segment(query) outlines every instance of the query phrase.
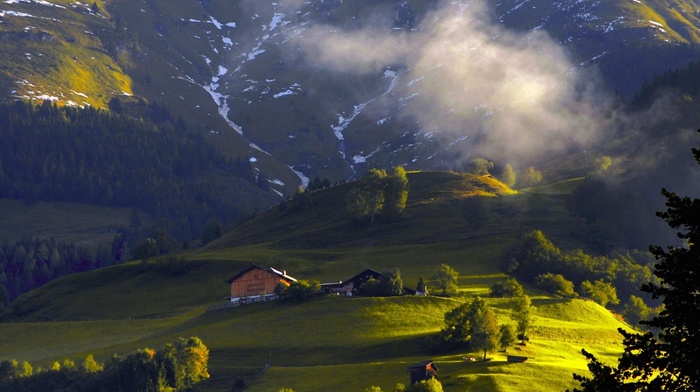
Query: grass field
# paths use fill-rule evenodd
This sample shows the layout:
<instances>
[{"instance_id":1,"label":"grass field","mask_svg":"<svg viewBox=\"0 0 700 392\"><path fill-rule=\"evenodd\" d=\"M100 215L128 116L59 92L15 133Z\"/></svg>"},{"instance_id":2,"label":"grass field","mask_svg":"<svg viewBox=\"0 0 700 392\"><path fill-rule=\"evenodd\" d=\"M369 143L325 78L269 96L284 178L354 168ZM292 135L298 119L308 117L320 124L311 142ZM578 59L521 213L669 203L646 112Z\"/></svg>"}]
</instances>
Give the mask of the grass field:
<instances>
[{"instance_id":1,"label":"grass field","mask_svg":"<svg viewBox=\"0 0 700 392\"><path fill-rule=\"evenodd\" d=\"M485 297L491 284L507 277L501 270L502 259L523 234L538 227L559 246L571 247L581 246L574 235L578 223L565 212L565 194L514 193L486 180L454 173L411 173L409 203L402 220L361 227L352 224L340 206L349 188L341 186L313 193L313 207L301 213L272 209L204 248L180 254L187 259L185 271L171 271L163 261L134 262L61 278L19 298L8 310L0 327L0 359L14 358L44 368L67 357L79 362L90 353L100 362L144 347L157 348L180 337L198 336L211 350L209 365L210 379L200 384L202 391L230 391L237 379L245 380L249 391L275 391L284 386L299 391L362 391L373 385L392 391L396 383L409 383L406 366L431 357L440 369L438 375L446 391L496 390L500 391L541 390L563 390L574 386L571 372L586 373L585 361L579 350L584 347L609 360L622 350L616 327L624 326L608 311L590 301L551 298L526 287L535 307L531 340L526 346L514 345L507 352L530 357L526 363L506 363L504 353L492 353L490 362L464 362L464 357L481 355L460 350L436 350L434 340L442 326L445 312L478 295ZM322 297L299 305L273 302L207 312L209 305L222 304L230 289L225 281L253 263L287 270L294 277L325 282L344 280L368 267L380 270L399 266L405 285L413 288L421 276L431 288L429 277L433 267L445 262L460 272L460 295L455 298L425 297L366 298ZM460 209L462 199L473 194L491 194L481 197L489 218L477 231L467 230ZM487 298L501 323L511 323L511 300Z\"/></svg>"},{"instance_id":2,"label":"grass field","mask_svg":"<svg viewBox=\"0 0 700 392\"><path fill-rule=\"evenodd\" d=\"M128 226L131 215L132 209L96 206L77 203L41 203L27 204L18 200L0 198L0 213L3 223L0 227L0 239L5 239L13 241L23 238L54 238L58 241L71 242L82 245L100 243L111 243L115 229Z\"/></svg>"}]
</instances>

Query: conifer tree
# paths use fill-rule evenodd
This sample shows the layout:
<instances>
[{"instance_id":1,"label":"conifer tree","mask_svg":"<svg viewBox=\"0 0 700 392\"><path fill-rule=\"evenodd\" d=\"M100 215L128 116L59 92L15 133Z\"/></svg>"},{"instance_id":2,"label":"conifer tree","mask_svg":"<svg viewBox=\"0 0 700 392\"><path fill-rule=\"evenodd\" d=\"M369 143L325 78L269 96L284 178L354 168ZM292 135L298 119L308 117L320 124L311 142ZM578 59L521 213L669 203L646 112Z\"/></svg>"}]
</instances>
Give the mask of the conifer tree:
<instances>
[{"instance_id":1,"label":"conifer tree","mask_svg":"<svg viewBox=\"0 0 700 392\"><path fill-rule=\"evenodd\" d=\"M685 244L679 247L671 246L666 249L659 246L651 246L650 251L658 260L653 274L661 280L658 284L650 282L642 285L642 291L651 294L652 298L663 300L664 309L650 320L639 322L655 330L658 334L649 332L641 334L618 329L623 336L624 351L616 367L606 366L583 348L582 352L589 361L588 367L594 378L574 374L574 379L581 383L582 389L577 391L659 391L663 390L685 392L700 391L700 320L695 311L700 308L700 235L700 199L679 196L662 188L662 193L666 198L667 211L656 213L672 228L678 230L677 236ZM700 149L693 148L692 153L700 165Z\"/></svg>"}]
</instances>

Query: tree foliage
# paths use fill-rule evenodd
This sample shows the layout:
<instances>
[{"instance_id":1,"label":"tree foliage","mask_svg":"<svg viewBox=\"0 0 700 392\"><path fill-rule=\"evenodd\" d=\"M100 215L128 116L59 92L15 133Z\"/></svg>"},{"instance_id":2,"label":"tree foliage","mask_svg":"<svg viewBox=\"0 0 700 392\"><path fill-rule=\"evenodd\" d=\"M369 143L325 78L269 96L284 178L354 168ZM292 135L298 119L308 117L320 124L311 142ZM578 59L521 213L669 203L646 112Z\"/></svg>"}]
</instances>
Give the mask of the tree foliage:
<instances>
[{"instance_id":1,"label":"tree foliage","mask_svg":"<svg viewBox=\"0 0 700 392\"><path fill-rule=\"evenodd\" d=\"M408 180L404 169L398 165L387 175L386 171L381 169L371 169L355 184L348 197L348 209L358 222L369 221L370 225L374 224L376 216L381 215L388 220L396 219L405 208L408 196Z\"/></svg>"},{"instance_id":2,"label":"tree foliage","mask_svg":"<svg viewBox=\"0 0 700 392\"><path fill-rule=\"evenodd\" d=\"M11 104L0 104L0 166L3 174L0 178L0 197L18 198L27 201L68 201L101 205L139 208L156 218L158 226L166 228L179 238L188 240L200 236L207 221L213 216L219 216L225 225L236 221L243 207L240 200L231 197L221 189L235 189L234 184L258 193L260 201L266 200L266 192L256 187L256 175L247 158L227 159L209 143L180 126L167 115L163 121L155 122L148 119L134 119L127 116L89 108L83 109L56 106L47 102L40 106L19 102ZM274 198L270 194L267 199L271 203Z\"/></svg>"},{"instance_id":3,"label":"tree foliage","mask_svg":"<svg viewBox=\"0 0 700 392\"><path fill-rule=\"evenodd\" d=\"M403 295L403 281L401 277L400 271L398 268L394 268L383 271L381 276L379 279L371 278L360 286L359 291L359 295L370 296L398 296Z\"/></svg>"},{"instance_id":4,"label":"tree foliage","mask_svg":"<svg viewBox=\"0 0 700 392\"><path fill-rule=\"evenodd\" d=\"M516 184L517 180L517 177L515 171L512 166L513 165L507 164L506 164L501 173L499 177L500 181L507 185L507 186L512 188Z\"/></svg>"},{"instance_id":5,"label":"tree foliage","mask_svg":"<svg viewBox=\"0 0 700 392\"><path fill-rule=\"evenodd\" d=\"M128 355L123 359L115 356L103 365L96 362L92 355L88 355L80 366L76 366L72 361L66 360L62 366L56 361L49 369L35 372L27 361L20 364L15 360L0 361L0 390L17 391L37 391L41 390L87 392L97 391L110 392L151 392L192 390L195 384L209 378L208 368L209 350L197 337L190 337L189 339L179 338L175 344L168 343L160 350L142 349Z\"/></svg>"},{"instance_id":6,"label":"tree foliage","mask_svg":"<svg viewBox=\"0 0 700 392\"><path fill-rule=\"evenodd\" d=\"M573 282L566 279L563 275L559 274L546 273L537 276L535 280L535 285L539 288L549 293L559 295L559 296L570 297L576 296Z\"/></svg>"},{"instance_id":7,"label":"tree foliage","mask_svg":"<svg viewBox=\"0 0 700 392\"><path fill-rule=\"evenodd\" d=\"M499 336L500 338L499 343L499 347L504 350L508 347L514 344L517 339L517 334L515 328L510 324L501 324L499 327Z\"/></svg>"},{"instance_id":8,"label":"tree foliage","mask_svg":"<svg viewBox=\"0 0 700 392\"><path fill-rule=\"evenodd\" d=\"M498 348L501 342L501 332L496 315L488 306L484 310L479 309L474 318L472 329L471 339L469 343L471 348L479 351L483 351L483 359L487 360L487 353Z\"/></svg>"},{"instance_id":9,"label":"tree foliage","mask_svg":"<svg viewBox=\"0 0 700 392\"><path fill-rule=\"evenodd\" d=\"M490 351L498 346L499 338L499 328L495 314L481 297L476 297L472 302L463 304L445 313L444 320L444 326L441 332L441 337L445 342L455 344L468 344L472 349Z\"/></svg>"},{"instance_id":10,"label":"tree foliage","mask_svg":"<svg viewBox=\"0 0 700 392\"><path fill-rule=\"evenodd\" d=\"M592 282L587 280L581 283L581 291L582 295L589 298L604 307L609 304L616 305L620 302L617 296L617 292L614 286L610 283L599 280Z\"/></svg>"},{"instance_id":11,"label":"tree foliage","mask_svg":"<svg viewBox=\"0 0 700 392\"><path fill-rule=\"evenodd\" d=\"M494 168L494 163L484 158L476 158L468 163L467 168L467 172L477 175L485 175L489 174L489 171Z\"/></svg>"},{"instance_id":12,"label":"tree foliage","mask_svg":"<svg viewBox=\"0 0 700 392\"><path fill-rule=\"evenodd\" d=\"M460 274L447 264L441 264L432 271L430 281L431 285L442 292L441 296L449 296L457 294L458 290L457 282Z\"/></svg>"},{"instance_id":13,"label":"tree foliage","mask_svg":"<svg viewBox=\"0 0 700 392\"><path fill-rule=\"evenodd\" d=\"M435 378L432 378L427 380L423 380L413 385L410 390L412 392L443 392L443 388L441 383Z\"/></svg>"},{"instance_id":14,"label":"tree foliage","mask_svg":"<svg viewBox=\"0 0 700 392\"><path fill-rule=\"evenodd\" d=\"M526 188L534 186L542 182L543 178L542 173L538 170L531 166L525 170L520 179L521 187Z\"/></svg>"},{"instance_id":15,"label":"tree foliage","mask_svg":"<svg viewBox=\"0 0 700 392\"><path fill-rule=\"evenodd\" d=\"M495 297L521 297L524 293L524 289L522 285L514 278L508 278L508 279L494 283L490 288L489 291L490 296Z\"/></svg>"},{"instance_id":16,"label":"tree foliage","mask_svg":"<svg viewBox=\"0 0 700 392\"><path fill-rule=\"evenodd\" d=\"M684 243L683 247L670 246L666 249L659 246L651 246L650 251L658 259L653 274L659 278L659 283L650 282L642 285L642 291L662 299L664 307L658 315L640 323L658 331L657 336L651 332L640 334L618 329L623 336L624 349L616 368L603 364L584 349L583 353L589 361L588 367L594 377L574 375L575 379L580 382L584 392L608 390L627 391L659 391L663 390L687 392L700 390L700 319L692 310L700 309L700 227L700 199L683 198L662 188L662 193L666 198L667 210L657 214L672 228L678 231L677 235ZM696 161L700 164L700 150L694 148L692 151Z\"/></svg>"},{"instance_id":17,"label":"tree foliage","mask_svg":"<svg viewBox=\"0 0 700 392\"><path fill-rule=\"evenodd\" d=\"M285 301L300 302L311 298L321 291L319 280L305 280L301 279L296 281L295 281L288 285L280 283L275 287L274 292L281 300Z\"/></svg>"},{"instance_id":18,"label":"tree foliage","mask_svg":"<svg viewBox=\"0 0 700 392\"><path fill-rule=\"evenodd\" d=\"M516 298L513 310L512 317L516 322L516 326L517 336L521 341L525 341L532 322L532 315L531 311L532 303L528 295L523 295Z\"/></svg>"},{"instance_id":19,"label":"tree foliage","mask_svg":"<svg viewBox=\"0 0 700 392\"><path fill-rule=\"evenodd\" d=\"M398 218L405 208L408 198L408 179L405 169L401 166L397 166L392 169L385 181L386 183L384 191L385 197L385 203L382 215L389 220L394 220Z\"/></svg>"}]
</instances>

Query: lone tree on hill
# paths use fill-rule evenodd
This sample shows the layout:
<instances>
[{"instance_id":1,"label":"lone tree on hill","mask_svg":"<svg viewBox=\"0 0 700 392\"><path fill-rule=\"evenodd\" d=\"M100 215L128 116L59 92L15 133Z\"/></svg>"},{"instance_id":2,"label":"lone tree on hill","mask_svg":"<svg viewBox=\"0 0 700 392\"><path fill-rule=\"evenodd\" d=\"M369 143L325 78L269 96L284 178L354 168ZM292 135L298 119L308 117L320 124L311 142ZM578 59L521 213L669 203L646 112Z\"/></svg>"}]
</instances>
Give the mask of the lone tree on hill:
<instances>
[{"instance_id":1,"label":"lone tree on hill","mask_svg":"<svg viewBox=\"0 0 700 392\"><path fill-rule=\"evenodd\" d=\"M353 188L348 197L348 208L358 221L369 219L370 225L374 224L375 216L381 214L387 219L391 220L396 219L405 208L408 196L408 182L405 170L399 166L393 169L388 176L385 170L375 169L370 169L356 184Z\"/></svg>"},{"instance_id":2,"label":"lone tree on hill","mask_svg":"<svg viewBox=\"0 0 700 392\"><path fill-rule=\"evenodd\" d=\"M476 314L473 326L472 335L470 342L470 347L475 350L483 351L483 360L487 360L487 352L495 350L500 346L501 332L495 313L488 306L481 312Z\"/></svg>"},{"instance_id":3,"label":"lone tree on hill","mask_svg":"<svg viewBox=\"0 0 700 392\"><path fill-rule=\"evenodd\" d=\"M349 198L349 207L352 213L360 220L369 217L370 225L374 223L375 216L382 210L384 203L384 179L386 176L386 171L377 169L370 169L357 183L350 193Z\"/></svg>"},{"instance_id":4,"label":"lone tree on hill","mask_svg":"<svg viewBox=\"0 0 700 392\"><path fill-rule=\"evenodd\" d=\"M489 174L489 171L494 168L494 163L484 158L477 158L467 163L467 171L475 175L485 175Z\"/></svg>"},{"instance_id":5,"label":"lone tree on hill","mask_svg":"<svg viewBox=\"0 0 700 392\"><path fill-rule=\"evenodd\" d=\"M383 216L390 220L396 220L403 211L405 209L408 197L408 181L406 172L404 168L399 165L391 170L385 180L384 196L385 200L384 208L382 212Z\"/></svg>"},{"instance_id":6,"label":"lone tree on hill","mask_svg":"<svg viewBox=\"0 0 700 392\"><path fill-rule=\"evenodd\" d=\"M441 336L444 341L448 343L455 343L459 344L468 343L471 349L484 352L484 359L486 359L486 353L499 347L501 335L500 330L495 313L490 308L482 298L476 297L472 302L463 304L445 313L444 320L445 325L441 332Z\"/></svg>"},{"instance_id":7,"label":"lone tree on hill","mask_svg":"<svg viewBox=\"0 0 700 392\"><path fill-rule=\"evenodd\" d=\"M433 270L430 280L432 286L438 289L442 290L442 296L448 296L457 294L458 290L457 282L458 282L459 273L446 264L441 264Z\"/></svg>"},{"instance_id":8,"label":"lone tree on hill","mask_svg":"<svg viewBox=\"0 0 700 392\"><path fill-rule=\"evenodd\" d=\"M517 181L517 177L515 171L512 166L513 165L507 164L506 164L499 177L500 180L509 187L511 187L511 188L515 185Z\"/></svg>"},{"instance_id":9,"label":"lone tree on hill","mask_svg":"<svg viewBox=\"0 0 700 392\"><path fill-rule=\"evenodd\" d=\"M521 178L522 188L526 188L534 186L540 183L543 179L542 173L538 170L531 166L526 169Z\"/></svg>"},{"instance_id":10,"label":"lone tree on hill","mask_svg":"<svg viewBox=\"0 0 700 392\"><path fill-rule=\"evenodd\" d=\"M669 246L666 250L659 246L651 246L650 251L658 260L653 273L661 280L658 285L650 282L642 285L642 291L651 294L652 298L662 298L664 307L657 317L639 323L656 330L658 335L649 332L640 334L618 329L623 336L624 350L616 368L606 365L597 360L594 355L583 349L582 353L589 361L588 367L593 375L592 379L574 374L574 379L580 382L583 389L574 391L678 391L683 392L700 391L700 320L693 310L700 309L700 226L700 199L690 199L662 189L662 193L666 198L667 211L657 213L671 228L679 230L677 234L685 245L681 247ZM700 149L693 148L692 152L696 161L700 164Z\"/></svg>"},{"instance_id":11,"label":"lone tree on hill","mask_svg":"<svg viewBox=\"0 0 700 392\"><path fill-rule=\"evenodd\" d=\"M532 319L531 308L532 304L530 298L526 294L517 298L513 309L512 318L516 321L517 325L516 329L517 333L517 338L521 340L522 344L527 338L527 334L532 323Z\"/></svg>"}]
</instances>

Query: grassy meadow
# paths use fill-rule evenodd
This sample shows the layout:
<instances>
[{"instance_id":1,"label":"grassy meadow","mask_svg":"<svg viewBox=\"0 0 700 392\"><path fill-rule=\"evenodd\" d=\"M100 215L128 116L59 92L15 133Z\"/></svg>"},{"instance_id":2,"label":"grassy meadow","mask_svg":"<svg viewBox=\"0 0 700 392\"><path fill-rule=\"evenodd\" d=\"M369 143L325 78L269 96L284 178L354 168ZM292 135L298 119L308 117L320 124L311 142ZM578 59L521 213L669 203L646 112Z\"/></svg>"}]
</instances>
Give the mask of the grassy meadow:
<instances>
[{"instance_id":1,"label":"grassy meadow","mask_svg":"<svg viewBox=\"0 0 700 392\"><path fill-rule=\"evenodd\" d=\"M204 391L230 391L237 379L245 380L248 391L275 391L286 386L298 391L362 391L374 385L390 392L397 383L409 384L407 365L432 358L439 369L438 377L446 391L480 391L562 390L574 387L572 372L587 373L581 347L611 361L622 349L616 328L624 325L610 312L589 300L553 298L526 287L535 307L530 343L509 347L506 353L529 356L526 363L508 363L503 352L490 353L491 362L465 362L465 357L482 355L458 349L437 350L433 340L442 327L445 312L477 296L487 297L490 285L507 277L500 268L503 259L524 233L539 228L561 248L583 247L575 235L578 222L565 211L565 194L553 192L513 192L493 179L454 173L409 173L409 203L402 220L357 227L342 209L350 184L312 193L312 207L302 212L273 209L240 226L208 246L180 254L187 262L184 270L171 270L163 260L137 261L58 279L17 299L6 312L0 327L0 359L15 359L45 368L66 358L80 361L91 353L100 362L144 347L157 348L180 337L198 336L210 350L209 372L212 378L198 385ZM253 263L285 270L294 277L329 282L348 279L367 267L380 270L399 266L405 287L414 287L421 276L431 288L430 272L442 262L460 271L460 294L454 298L426 297L360 298L329 296L298 304L271 302L207 312L209 306L223 303L230 290L225 281ZM459 207L464 199L478 194L489 217L477 230L467 229ZM486 298L501 323L511 323L512 299Z\"/></svg>"},{"instance_id":2,"label":"grassy meadow","mask_svg":"<svg viewBox=\"0 0 700 392\"><path fill-rule=\"evenodd\" d=\"M114 229L128 226L132 212L131 208L122 208L88 205L77 203L47 203L41 202L29 204L15 199L0 198L0 214L4 223L0 227L0 238L14 241L24 238L54 238L58 241L69 242L80 244L111 243L114 236ZM148 219L142 214L145 224L149 223Z\"/></svg>"}]
</instances>

